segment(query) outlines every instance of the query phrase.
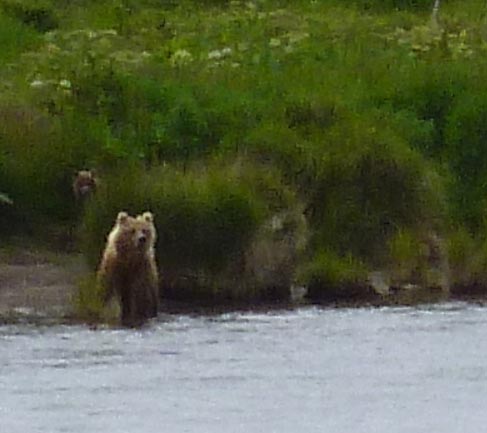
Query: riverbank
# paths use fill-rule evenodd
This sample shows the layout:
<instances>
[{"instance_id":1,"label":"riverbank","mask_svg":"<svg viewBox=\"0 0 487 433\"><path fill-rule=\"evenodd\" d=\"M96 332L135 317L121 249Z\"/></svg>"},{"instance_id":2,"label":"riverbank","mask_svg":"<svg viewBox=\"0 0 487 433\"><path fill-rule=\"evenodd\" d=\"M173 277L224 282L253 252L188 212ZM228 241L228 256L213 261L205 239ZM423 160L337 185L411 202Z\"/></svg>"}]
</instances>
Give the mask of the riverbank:
<instances>
[{"instance_id":1,"label":"riverbank","mask_svg":"<svg viewBox=\"0 0 487 433\"><path fill-rule=\"evenodd\" d=\"M44 247L37 247L26 249L15 245L0 248L0 323L16 323L20 322L47 323L72 322L76 316L76 298L82 281L90 274L84 258L81 254L49 250ZM357 291L356 296L339 296L310 301L306 296L306 289L302 287L292 288L290 299L273 302L212 302L208 300L204 302L163 299L160 310L169 314L187 314L206 315L219 314L231 311L266 311L278 309L293 309L299 306L313 303L334 308L346 308L363 306L382 307L380 306L431 304L461 299L484 304L485 298L481 291L455 290L449 293L438 289L425 289L411 285L384 293L373 289Z\"/></svg>"},{"instance_id":2,"label":"riverbank","mask_svg":"<svg viewBox=\"0 0 487 433\"><path fill-rule=\"evenodd\" d=\"M77 282L88 271L84 260L81 254L68 254L50 251L43 248L22 249L16 245L0 249L0 322L5 322L34 319L39 320L45 319L59 321L67 318L73 315L73 298L76 294L78 289Z\"/></svg>"}]
</instances>

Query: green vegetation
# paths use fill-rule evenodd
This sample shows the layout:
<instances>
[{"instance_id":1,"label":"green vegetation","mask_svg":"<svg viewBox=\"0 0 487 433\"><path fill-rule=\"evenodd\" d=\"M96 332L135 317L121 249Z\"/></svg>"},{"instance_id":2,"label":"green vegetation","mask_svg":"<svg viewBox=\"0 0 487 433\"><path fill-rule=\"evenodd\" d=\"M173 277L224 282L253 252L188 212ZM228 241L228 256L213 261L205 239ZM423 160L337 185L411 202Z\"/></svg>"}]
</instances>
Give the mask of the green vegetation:
<instances>
[{"instance_id":1,"label":"green vegetation","mask_svg":"<svg viewBox=\"0 0 487 433\"><path fill-rule=\"evenodd\" d=\"M107 235L119 210L137 213L150 209L155 215L159 236L157 251L167 296L233 299L285 298L293 281L307 285L317 298L331 298L355 285L366 289L367 272L392 267L397 275L427 275L432 253L425 240L432 234L446 241L452 264L452 284L486 286L487 276L482 263L486 262L487 102L484 80L487 72L486 5L481 0L442 1L437 19L432 19L433 0L224 1L86 0L0 0L0 145L0 230L3 237L13 232L35 236L79 226L81 246L92 268L96 266ZM71 179L75 170L94 167L101 178L99 191L81 213L72 196Z\"/></svg>"},{"instance_id":2,"label":"green vegetation","mask_svg":"<svg viewBox=\"0 0 487 433\"><path fill-rule=\"evenodd\" d=\"M315 256L313 260L303 266L298 275L298 279L304 282L308 287L308 296L312 299L316 300L337 301L354 299L357 300L367 300L368 297L372 298L373 292L365 283L367 279L367 270L365 266L350 255L343 257L337 256L337 254L329 251L321 251Z\"/></svg>"},{"instance_id":3,"label":"green vegetation","mask_svg":"<svg viewBox=\"0 0 487 433\"><path fill-rule=\"evenodd\" d=\"M120 308L117 302L111 301L105 305L103 288L98 284L94 275L90 275L77 282L78 289L73 301L74 311L73 318L84 323L94 324L103 323L112 325L116 325L120 316Z\"/></svg>"}]
</instances>

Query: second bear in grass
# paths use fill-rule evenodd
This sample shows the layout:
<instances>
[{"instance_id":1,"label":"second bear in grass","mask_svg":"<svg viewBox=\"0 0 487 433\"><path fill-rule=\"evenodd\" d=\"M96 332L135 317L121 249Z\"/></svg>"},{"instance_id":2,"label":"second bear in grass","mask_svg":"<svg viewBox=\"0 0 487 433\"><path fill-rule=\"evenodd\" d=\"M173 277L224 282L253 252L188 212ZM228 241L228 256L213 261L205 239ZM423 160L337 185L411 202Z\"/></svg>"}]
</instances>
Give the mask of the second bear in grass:
<instances>
[{"instance_id":1,"label":"second bear in grass","mask_svg":"<svg viewBox=\"0 0 487 433\"><path fill-rule=\"evenodd\" d=\"M156 231L153 220L153 216L150 212L146 212L136 217L131 217L125 212L120 212L117 217L115 225L109 235L97 276L99 282L105 290L105 302L116 295L120 303L121 311L121 325L130 327L142 325L146 320L157 315L159 302L158 275L155 257L155 251Z\"/></svg>"},{"instance_id":2,"label":"second bear in grass","mask_svg":"<svg viewBox=\"0 0 487 433\"><path fill-rule=\"evenodd\" d=\"M77 202L82 203L86 201L88 197L94 194L97 188L98 182L97 178L93 170L81 170L76 173L72 186L75 198Z\"/></svg>"}]
</instances>

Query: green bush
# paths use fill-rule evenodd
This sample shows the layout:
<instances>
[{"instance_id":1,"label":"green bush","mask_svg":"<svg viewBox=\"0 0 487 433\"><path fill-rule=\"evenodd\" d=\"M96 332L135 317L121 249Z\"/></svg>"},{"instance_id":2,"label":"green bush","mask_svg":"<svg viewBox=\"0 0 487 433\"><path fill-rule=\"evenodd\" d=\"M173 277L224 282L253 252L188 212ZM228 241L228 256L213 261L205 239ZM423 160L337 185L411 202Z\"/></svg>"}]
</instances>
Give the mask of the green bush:
<instances>
[{"instance_id":1,"label":"green bush","mask_svg":"<svg viewBox=\"0 0 487 433\"><path fill-rule=\"evenodd\" d=\"M69 220L76 211L71 187L74 174L77 169L82 168L78 165L89 150L84 148L84 142L71 142L65 139L65 132L59 119L53 119L36 110L26 106L1 105L0 111L0 185L9 193L14 204L3 217L9 219L9 224L21 226L49 221L53 223Z\"/></svg>"},{"instance_id":2,"label":"green bush","mask_svg":"<svg viewBox=\"0 0 487 433\"><path fill-rule=\"evenodd\" d=\"M4 64L17 58L18 55L24 50L33 46L38 41L38 34L34 31L10 17L5 16L0 9L0 42L2 49L0 52L0 59Z\"/></svg>"},{"instance_id":3,"label":"green bush","mask_svg":"<svg viewBox=\"0 0 487 433\"><path fill-rule=\"evenodd\" d=\"M424 287L428 286L427 276L429 263L428 262L428 247L420 237L418 231L400 229L389 239L388 246L390 257L390 263L389 268L393 282L400 286L404 284L415 284Z\"/></svg>"},{"instance_id":4,"label":"green bush","mask_svg":"<svg viewBox=\"0 0 487 433\"><path fill-rule=\"evenodd\" d=\"M444 194L441 180L432 166L425 161L421 155L413 150L399 137L385 127L362 123L362 119L351 119L344 124L331 130L321 146L321 157L316 157L316 173L313 187L309 192L309 211L310 221L316 232L314 242L317 247L325 245L343 255L350 252L354 256L373 263L381 254L388 238L400 227L417 227L428 222L434 225L436 221L442 219L445 211Z\"/></svg>"},{"instance_id":5,"label":"green bush","mask_svg":"<svg viewBox=\"0 0 487 433\"><path fill-rule=\"evenodd\" d=\"M139 214L146 210L154 212L159 239L157 251L160 267L172 269L205 269L216 270L224 268L229 262L236 259L245 247L260 223L276 209L286 207L292 196L285 193L284 187L272 172L247 165L229 165L215 165L211 169L189 168L184 172L170 166L145 172L133 167L106 177L100 190L88 206L84 224L85 249L90 263L94 265L98 262L107 234L113 225L118 211L125 210L132 214Z\"/></svg>"},{"instance_id":6,"label":"green bush","mask_svg":"<svg viewBox=\"0 0 487 433\"><path fill-rule=\"evenodd\" d=\"M0 3L0 7L9 15L16 18L23 23L41 32L46 32L54 29L58 27L59 23L54 11L53 4L49 1L15 0L2 0Z\"/></svg>"},{"instance_id":7,"label":"green bush","mask_svg":"<svg viewBox=\"0 0 487 433\"><path fill-rule=\"evenodd\" d=\"M298 187L304 186L306 182L308 158L310 152L306 141L301 138L294 130L279 122L273 123L269 122L249 131L245 137L239 151L247 157L255 160L262 164L275 165L282 171L290 183Z\"/></svg>"},{"instance_id":8,"label":"green bush","mask_svg":"<svg viewBox=\"0 0 487 433\"><path fill-rule=\"evenodd\" d=\"M487 243L484 238L479 238L475 237L464 227L459 226L450 235L448 241L448 250L451 278L452 293L458 295L483 294L487 293Z\"/></svg>"},{"instance_id":9,"label":"green bush","mask_svg":"<svg viewBox=\"0 0 487 433\"><path fill-rule=\"evenodd\" d=\"M298 272L298 281L307 287L307 295L311 300L318 301L327 301L348 300L357 299L362 301L368 298L372 293L367 283L367 269L365 265L358 260L349 255L344 256L340 256L328 250L324 250L319 252L307 263L301 266Z\"/></svg>"},{"instance_id":10,"label":"green bush","mask_svg":"<svg viewBox=\"0 0 487 433\"><path fill-rule=\"evenodd\" d=\"M481 89L476 89L462 95L448 117L445 135L445 157L454 174L456 181L452 186L452 196L455 215L456 220L465 224L472 230L478 230L485 227L485 214L487 207L486 195L487 169L487 157L485 153L485 144L487 140L487 101Z\"/></svg>"},{"instance_id":11,"label":"green bush","mask_svg":"<svg viewBox=\"0 0 487 433\"><path fill-rule=\"evenodd\" d=\"M468 80L468 66L457 62L443 62L418 62L411 65L409 64L395 78L395 84L383 90L378 102L392 106L393 110L403 116L408 116L412 121L415 117L418 121L414 130L417 134L422 128L427 128L432 136L427 138L418 140L413 138L410 143L427 156L440 159L443 154L446 123L457 97L465 91Z\"/></svg>"}]
</instances>

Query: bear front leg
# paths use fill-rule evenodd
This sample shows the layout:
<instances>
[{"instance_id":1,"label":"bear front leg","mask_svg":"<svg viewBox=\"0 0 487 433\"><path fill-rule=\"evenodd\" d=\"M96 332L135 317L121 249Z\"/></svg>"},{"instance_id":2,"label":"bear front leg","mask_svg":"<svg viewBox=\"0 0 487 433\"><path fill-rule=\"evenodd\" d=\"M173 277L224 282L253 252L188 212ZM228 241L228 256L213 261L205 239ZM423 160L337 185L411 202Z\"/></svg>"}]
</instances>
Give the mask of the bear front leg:
<instances>
[{"instance_id":1,"label":"bear front leg","mask_svg":"<svg viewBox=\"0 0 487 433\"><path fill-rule=\"evenodd\" d=\"M139 322L137 315L135 293L130 288L124 287L120 294L121 306L121 322L122 326L127 327L133 327L138 326Z\"/></svg>"}]
</instances>

